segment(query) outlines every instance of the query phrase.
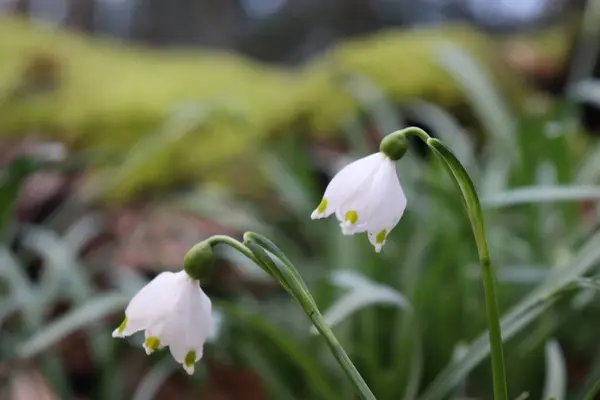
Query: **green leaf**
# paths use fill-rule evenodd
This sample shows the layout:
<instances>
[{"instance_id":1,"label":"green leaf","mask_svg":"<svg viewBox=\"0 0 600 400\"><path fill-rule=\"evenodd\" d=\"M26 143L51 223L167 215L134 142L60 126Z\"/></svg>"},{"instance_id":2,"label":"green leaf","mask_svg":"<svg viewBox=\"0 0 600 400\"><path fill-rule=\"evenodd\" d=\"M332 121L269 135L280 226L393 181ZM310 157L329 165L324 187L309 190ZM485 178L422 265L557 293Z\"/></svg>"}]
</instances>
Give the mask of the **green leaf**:
<instances>
[{"instance_id":1,"label":"green leaf","mask_svg":"<svg viewBox=\"0 0 600 400\"><path fill-rule=\"evenodd\" d=\"M519 188L501 192L486 196L482 198L482 205L487 208L495 208L506 207L515 205L532 203L536 204L562 202L569 201L600 200L600 186L547 186L543 186Z\"/></svg>"},{"instance_id":2,"label":"green leaf","mask_svg":"<svg viewBox=\"0 0 600 400\"><path fill-rule=\"evenodd\" d=\"M317 396L322 399L330 400L334 400L338 399L336 389L325 379L326 375L320 364L293 338L270 324L259 315L229 303L218 302L219 307L228 318L233 319L238 319L262 334L267 339L279 347L297 366L304 374L306 378L306 382Z\"/></svg>"},{"instance_id":3,"label":"green leaf","mask_svg":"<svg viewBox=\"0 0 600 400\"><path fill-rule=\"evenodd\" d=\"M157 393L161 387L167 380L178 368L178 364L176 364L170 356L164 358L160 361L146 374L144 376L137 387L132 399L135 400L145 400L154 399Z\"/></svg>"},{"instance_id":4,"label":"green leaf","mask_svg":"<svg viewBox=\"0 0 600 400\"><path fill-rule=\"evenodd\" d=\"M461 382L475 367L489 355L490 348L487 330L486 332L482 334L472 343L467 352L458 362L450 362L444 369L428 387L424 394L420 398L420 400L432 400L442 398ZM527 326L546 310L550 307L551 301L540 301L525 312L521 313L518 317L512 320L510 324L503 321L502 325L502 340L506 341Z\"/></svg>"},{"instance_id":5,"label":"green leaf","mask_svg":"<svg viewBox=\"0 0 600 400\"><path fill-rule=\"evenodd\" d=\"M483 70L471 56L458 46L449 42L440 46L437 53L438 63L460 84L469 100L471 106L479 118L480 122L488 133L492 135L494 144L500 152L516 150L516 142L514 133L515 122L506 104L493 86Z\"/></svg>"},{"instance_id":6,"label":"green leaf","mask_svg":"<svg viewBox=\"0 0 600 400\"><path fill-rule=\"evenodd\" d=\"M546 343L545 351L546 357L546 372L544 388L542 399L545 400L551 399L558 400L564 400L566 396L567 385L567 381L565 361L563 354L557 341L556 340L552 340Z\"/></svg>"},{"instance_id":7,"label":"green leaf","mask_svg":"<svg viewBox=\"0 0 600 400\"><path fill-rule=\"evenodd\" d=\"M90 277L86 274L86 270L77 260L78 249L71 248L68 243L53 232L43 227L29 225L25 232L23 245L37 254L42 258L45 267L40 280L38 306L42 315L46 313L54 300L61 297L78 304L88 299L91 294L95 292Z\"/></svg>"},{"instance_id":8,"label":"green leaf","mask_svg":"<svg viewBox=\"0 0 600 400\"><path fill-rule=\"evenodd\" d=\"M22 311L25 324L29 329L34 329L37 325L41 323L42 314L37 304L37 294L33 287L30 283L24 269L9 250L5 246L0 246L0 264L3 268L0 268L0 277L7 281L9 288L9 297L6 301L5 307L2 312L3 317L9 316L12 311Z\"/></svg>"},{"instance_id":9,"label":"green leaf","mask_svg":"<svg viewBox=\"0 0 600 400\"><path fill-rule=\"evenodd\" d=\"M274 398L282 400L294 400L294 396L290 389L285 383L285 379L281 376L281 372L276 364L269 361L255 345L245 342L241 342L238 350L244 358L246 364L254 371L259 374L265 387L269 388L270 395Z\"/></svg>"},{"instance_id":10,"label":"green leaf","mask_svg":"<svg viewBox=\"0 0 600 400\"><path fill-rule=\"evenodd\" d=\"M291 167L280 158L269 153L263 157L263 162L260 166L262 171L274 187L282 201L297 215L304 215L309 216L315 206L313 200L311 191L304 187L298 177L294 175Z\"/></svg>"},{"instance_id":11,"label":"green leaf","mask_svg":"<svg viewBox=\"0 0 600 400\"><path fill-rule=\"evenodd\" d=\"M221 226L239 231L244 231L254 229L272 236L273 228L267 222L260 218L252 205L239 202L230 191L220 188L204 188L199 192L184 196L175 202L178 206L195 213L203 217L208 217L218 221Z\"/></svg>"},{"instance_id":12,"label":"green leaf","mask_svg":"<svg viewBox=\"0 0 600 400\"><path fill-rule=\"evenodd\" d=\"M366 308L377 305L391 305L403 309L411 310L411 306L409 302L401 293L390 287L373 282L360 274L353 271L345 270L334 271L332 279L336 285L348 289L348 292L336 300L323 314L324 319L327 324L332 327L350 317L357 312ZM311 333L318 334L314 325L311 329Z\"/></svg>"},{"instance_id":13,"label":"green leaf","mask_svg":"<svg viewBox=\"0 0 600 400\"><path fill-rule=\"evenodd\" d=\"M128 302L129 299L121 294L115 293L110 293L93 297L82 305L72 310L60 317L52 321L42 328L37 331L34 335L20 345L17 350L18 356L22 358L29 358L37 355L55 345L63 339L78 330L86 328L95 323L99 322L104 318L124 308Z\"/></svg>"},{"instance_id":14,"label":"green leaf","mask_svg":"<svg viewBox=\"0 0 600 400\"><path fill-rule=\"evenodd\" d=\"M14 159L4 171L0 179L0 239L7 240L8 229L7 225L13 216L15 203L19 194L20 189L26 178L39 169L40 163L36 160L30 157L25 156L21 156Z\"/></svg>"},{"instance_id":15,"label":"green leaf","mask_svg":"<svg viewBox=\"0 0 600 400\"><path fill-rule=\"evenodd\" d=\"M343 86L359 103L372 119L376 127L379 134L382 137L388 133L393 131L399 127L404 125L399 115L394 109L393 105L382 90L370 79L365 75L354 72L349 72L345 77Z\"/></svg>"},{"instance_id":16,"label":"green leaf","mask_svg":"<svg viewBox=\"0 0 600 400\"><path fill-rule=\"evenodd\" d=\"M539 285L527 296L509 310L503 317L501 323L503 340L505 341L526 327L545 311L556 299L556 294L563 290L597 265L600 260L600 232L592 236L567 265L559 265L553 268L544 282ZM466 355L457 363L451 363L442 370L420 398L422 400L430 400L439 399L449 392L463 379L482 361L488 356L490 350L487 331L481 334L470 346Z\"/></svg>"},{"instance_id":17,"label":"green leaf","mask_svg":"<svg viewBox=\"0 0 600 400\"><path fill-rule=\"evenodd\" d=\"M417 324L413 324L412 329L413 343L411 348L412 348L410 371L403 398L405 400L411 400L416 399L420 386L423 373L424 362L423 347L422 341L420 336L420 332L416 329Z\"/></svg>"},{"instance_id":18,"label":"green leaf","mask_svg":"<svg viewBox=\"0 0 600 400\"><path fill-rule=\"evenodd\" d=\"M417 100L409 106L409 110L410 114L419 120L427 123L436 134L436 136L451 148L463 165L467 167L472 166L475 161L475 147L473 142L467 131L461 127L457 120L453 116L437 105L420 100Z\"/></svg>"}]
</instances>

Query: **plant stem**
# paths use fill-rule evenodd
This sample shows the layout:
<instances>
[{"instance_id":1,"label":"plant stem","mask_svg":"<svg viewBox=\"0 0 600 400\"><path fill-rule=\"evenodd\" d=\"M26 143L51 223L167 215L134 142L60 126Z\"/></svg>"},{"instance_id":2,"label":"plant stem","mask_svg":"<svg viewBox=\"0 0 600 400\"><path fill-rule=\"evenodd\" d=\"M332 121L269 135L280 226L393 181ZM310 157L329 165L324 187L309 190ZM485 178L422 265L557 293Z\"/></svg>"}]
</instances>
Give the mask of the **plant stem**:
<instances>
[{"instance_id":1,"label":"plant stem","mask_svg":"<svg viewBox=\"0 0 600 400\"><path fill-rule=\"evenodd\" d=\"M437 139L430 137L422 128L410 127L392 134L413 135L418 137L426 143L429 149L441 159L461 192L464 204L472 227L482 271L491 354L494 400L507 400L508 396L500 322L494 276L493 274L485 232L482 211L479 199L473 183L463 166L450 149Z\"/></svg>"},{"instance_id":2,"label":"plant stem","mask_svg":"<svg viewBox=\"0 0 600 400\"><path fill-rule=\"evenodd\" d=\"M494 390L494 398L497 400L506 400L508 397L505 370L503 350L501 334L500 319L498 309L494 278L489 258L481 258L480 254L480 262L482 267L484 288L490 341Z\"/></svg>"},{"instance_id":3,"label":"plant stem","mask_svg":"<svg viewBox=\"0 0 600 400\"><path fill-rule=\"evenodd\" d=\"M236 250L248 258L260 267L263 268L263 267L253 253L242 243L235 239L225 235L214 235L207 239L212 245L220 244L224 244L229 246Z\"/></svg>"},{"instance_id":4,"label":"plant stem","mask_svg":"<svg viewBox=\"0 0 600 400\"><path fill-rule=\"evenodd\" d=\"M287 286L291 295L295 298L323 338L324 338L334 357L352 383L363 400L377 400L362 377L355 367L330 328L326 323L304 281L293 264L275 244L266 238L253 232L247 232L244 236L244 243L259 261L263 263L265 268L279 270L272 274L283 286ZM281 263L277 264L266 254L265 249L278 258Z\"/></svg>"},{"instance_id":5,"label":"plant stem","mask_svg":"<svg viewBox=\"0 0 600 400\"><path fill-rule=\"evenodd\" d=\"M316 311L310 315L311 320L318 331L326 341L328 346L336 359L360 395L362 400L377 400L366 383L334 335L332 331L326 323L320 312Z\"/></svg>"},{"instance_id":6,"label":"plant stem","mask_svg":"<svg viewBox=\"0 0 600 400\"><path fill-rule=\"evenodd\" d=\"M285 290L297 301L326 342L336 360L352 383L363 400L377 400L325 321L305 283L295 267L280 249L272 242L266 238L253 232L249 232L244 235L244 243L224 235L215 235L208 239L211 244L224 244L230 246L246 256L280 283ZM268 250L272 255L267 254Z\"/></svg>"}]
</instances>

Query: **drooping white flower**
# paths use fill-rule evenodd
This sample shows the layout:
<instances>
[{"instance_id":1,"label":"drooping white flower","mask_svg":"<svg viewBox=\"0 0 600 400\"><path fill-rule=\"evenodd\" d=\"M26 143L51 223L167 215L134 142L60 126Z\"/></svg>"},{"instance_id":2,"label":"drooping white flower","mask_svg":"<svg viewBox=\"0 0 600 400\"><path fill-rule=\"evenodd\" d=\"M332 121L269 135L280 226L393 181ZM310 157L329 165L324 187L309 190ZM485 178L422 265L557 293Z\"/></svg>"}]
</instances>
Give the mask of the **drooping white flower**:
<instances>
[{"instance_id":1,"label":"drooping white flower","mask_svg":"<svg viewBox=\"0 0 600 400\"><path fill-rule=\"evenodd\" d=\"M350 163L336 174L329 184L321 202L311 215L312 219L325 218L334 213L340 222L340 226L343 234L348 235L361 232L367 232L369 240L377 252L380 252L390 231L395 227L405 210L407 201L397 176L394 162L381 151Z\"/></svg>"},{"instance_id":2,"label":"drooping white flower","mask_svg":"<svg viewBox=\"0 0 600 400\"><path fill-rule=\"evenodd\" d=\"M176 273L170 272L164 272L158 275L132 298L125 311L125 319L113 333L112 337L122 337L129 336L139 331L145 331L145 340L143 346L147 354L151 354L154 350L168 346L172 355L177 362L181 364L188 374L193 374L195 363L202 358L204 343L209 335L212 322L211 315L211 301L199 286L199 281L192 279L184 270Z\"/></svg>"}]
</instances>

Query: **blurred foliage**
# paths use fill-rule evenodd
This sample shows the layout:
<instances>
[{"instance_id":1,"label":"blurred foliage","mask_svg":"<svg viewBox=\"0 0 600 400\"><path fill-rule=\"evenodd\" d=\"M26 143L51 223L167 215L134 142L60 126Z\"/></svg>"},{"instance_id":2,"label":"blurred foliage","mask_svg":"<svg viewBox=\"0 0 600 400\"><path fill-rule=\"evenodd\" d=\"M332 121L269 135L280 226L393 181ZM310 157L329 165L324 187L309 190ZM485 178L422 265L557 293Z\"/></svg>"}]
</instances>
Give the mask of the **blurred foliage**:
<instances>
[{"instance_id":1,"label":"blurred foliage","mask_svg":"<svg viewBox=\"0 0 600 400\"><path fill-rule=\"evenodd\" d=\"M407 117L420 123L450 146L472 176L483 203L492 260L498 274L511 399L527 391L531 398L578 399L600 379L600 350L597 339L600 244L598 204L600 197L600 144L576 126L577 106L566 99L553 99L536 108L535 95L494 57L494 46L481 35L459 27L431 31L384 33L342 44L296 72L266 68L230 55L160 52L31 28L19 21L3 20L0 26L0 132L14 138L31 129L64 140L74 150L98 150L110 157L95 160L112 180L103 189L114 199L127 200L142 187L165 187L186 179L215 178L216 170L245 168L259 172L270 192L259 201L242 200L238 188L216 190L208 184L185 194L169 190L163 203L212 220L231 232L253 230L269 236L299 268L339 339L380 400L490 398L491 388L483 295L474 242L459 194L441 165L414 147L397 165L408 200L407 212L378 255L364 236L342 237L335 220L311 221L309 215L322 194L322 174L332 175L343 162L376 151L376 139L401 126ZM109 333L121 318L110 319L148 279L140 270L91 264L83 255L84 244L100 232L86 215L59 235L44 222L22 227L20 245L5 243L0 249L0 324L0 369L14 382L22 371L41 369L52 390L64 399L79 394L102 400L170 398L159 390L181 375L166 351L147 358L141 350L112 340ZM219 282L217 272L207 286L220 322L197 374L182 385L205 395L218 386L219 366L259 375L227 376L222 386L244 388L244 399L351 399L354 393L335 362L296 304L269 286L270 279L238 255L219 248L220 261L227 261L241 279L234 284ZM89 356L85 371L65 357L65 345ZM339 148L318 157L314 139L335 138ZM10 208L15 196L14 180L0 182ZM592 98L600 85L587 85ZM483 132L486 140L480 142L474 132ZM84 375L93 383L81 387ZM41 260L40 273L32 260ZM271 134L277 139L263 142Z\"/></svg>"},{"instance_id":2,"label":"blurred foliage","mask_svg":"<svg viewBox=\"0 0 600 400\"><path fill-rule=\"evenodd\" d=\"M246 174L251 176L254 150L265 138L276 134L303 131L319 137L335 136L345 120L359 109L360 105L349 87L355 76L366 78L396 104L402 105L415 98L429 100L472 121L464 94L437 62L434 55L442 41L454 43L476 59L503 93L512 109L520 109L531 90L520 77L505 66L497 53L502 39L495 39L472 29L460 26L425 29L410 32L390 30L342 43L297 71L268 67L234 55L207 51L153 50L36 27L15 18L0 17L0 131L4 137L19 137L23 132L36 131L64 141L72 148L92 149L99 154L97 163L104 164L106 159L125 158L122 166L107 173L106 199L123 202L147 189L155 189L197 179L238 184L244 188L258 186L257 176L241 181L235 179L239 170L233 167L243 162ZM553 42L553 57L565 56L570 44L569 24L550 29L548 36L563 38ZM536 35L531 43L541 42Z\"/></svg>"},{"instance_id":3,"label":"blurred foliage","mask_svg":"<svg viewBox=\"0 0 600 400\"><path fill-rule=\"evenodd\" d=\"M184 197L176 196L172 203L240 231L258 228L271 237L298 266L341 341L379 399L489 398L491 387L487 357L484 304L476 252L459 194L440 164L410 153L397 166L410 205L381 254L376 254L364 236L344 237L334 221L310 221L309 216L321 193L310 157L309 140L292 134L277 142L276 153L261 153L260 164L277 193L269 203L246 204L227 192L214 193L207 189ZM509 136L491 136L490 145L481 153L452 117L429 103L422 103L414 109L430 116L428 121L468 167L483 199L493 263L499 276L504 332L512 337L506 348L511 396L527 391L535 399L546 393L560 394L555 398L577 398L597 377L581 375L573 366L581 361L592 374L600 367L592 355L599 350L594 332L598 315L596 291L600 251L596 212L591 214L580 206L600 199L599 144L573 129L570 107L561 104L543 115L517 117ZM46 272L37 283L22 275L21 258L4 249L4 279L12 290L1 300L2 315L22 315L23 326L11 318L3 329L3 359L27 361L39 357L48 365L44 375L58 393L70 393L69 375L50 349L79 329L91 329L93 376L100 376L91 397L101 399L133 398L149 399L176 371L166 351L152 357L153 366L144 370L139 386L125 370L132 367L123 352L130 351L145 357L141 351L116 344L110 352L102 350L109 346L111 325L97 322L123 307L128 297L146 280L139 272L122 268L89 270L76 255L79 247L94 231L82 232L76 223L61 238L42 226L28 227L25 246L45 259ZM217 340L206 347L205 369L192 382L204 391L215 375L214 362L257 371L269 399L352 399L352 389L318 336L310 335L309 321L288 298L243 290L215 297L215 309L224 317ZM229 253L219 252L244 276L265 280L253 267ZM344 130L353 155L359 156L374 150L367 144L360 145L352 130ZM60 298L72 307L56 319L47 314L48 306ZM98 291L89 281L107 274L113 292ZM515 140L515 152L504 151L506 144ZM274 215L274 207L284 213Z\"/></svg>"}]
</instances>

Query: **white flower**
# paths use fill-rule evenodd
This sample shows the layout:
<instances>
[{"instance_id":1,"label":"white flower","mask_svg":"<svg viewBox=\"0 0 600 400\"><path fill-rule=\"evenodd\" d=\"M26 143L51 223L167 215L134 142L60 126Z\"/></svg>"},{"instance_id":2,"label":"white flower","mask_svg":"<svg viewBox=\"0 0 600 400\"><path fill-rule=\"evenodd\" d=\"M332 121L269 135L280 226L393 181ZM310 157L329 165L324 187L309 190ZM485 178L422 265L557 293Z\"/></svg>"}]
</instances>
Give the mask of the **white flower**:
<instances>
[{"instance_id":1,"label":"white flower","mask_svg":"<svg viewBox=\"0 0 600 400\"><path fill-rule=\"evenodd\" d=\"M395 227L405 210L407 201L397 176L394 162L382 152L378 152L349 164L336 174L328 185L322 200L311 216L312 219L325 218L334 213L340 222L340 226L343 234L348 235L367 231L369 240L377 252L380 252L390 231Z\"/></svg>"},{"instance_id":2,"label":"white flower","mask_svg":"<svg viewBox=\"0 0 600 400\"><path fill-rule=\"evenodd\" d=\"M112 337L122 337L129 336L139 331L145 330L145 340L143 346L147 354L151 354L154 350L168 346L174 359L181 364L188 374L193 374L195 363L202 358L204 343L209 335L212 322L211 315L211 302L207 295L201 289L198 281L193 279L184 270L176 273L164 272L158 275L135 295L128 305L125 311L125 319L113 333Z\"/></svg>"}]
</instances>

